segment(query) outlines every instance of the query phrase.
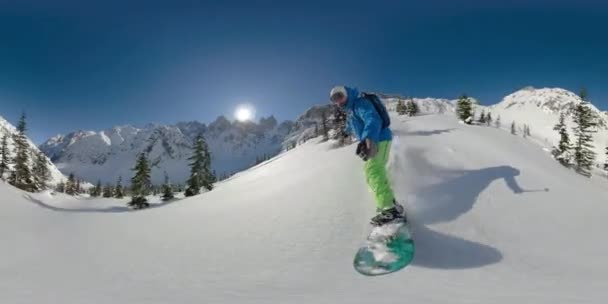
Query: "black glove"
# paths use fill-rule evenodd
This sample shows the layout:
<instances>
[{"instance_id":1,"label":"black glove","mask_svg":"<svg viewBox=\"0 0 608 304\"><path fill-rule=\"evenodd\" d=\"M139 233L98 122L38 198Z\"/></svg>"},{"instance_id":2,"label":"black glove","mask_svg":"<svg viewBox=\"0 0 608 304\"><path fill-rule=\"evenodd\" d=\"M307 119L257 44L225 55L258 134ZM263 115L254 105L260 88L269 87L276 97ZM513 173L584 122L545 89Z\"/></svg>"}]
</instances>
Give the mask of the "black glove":
<instances>
[{"instance_id":1,"label":"black glove","mask_svg":"<svg viewBox=\"0 0 608 304\"><path fill-rule=\"evenodd\" d=\"M375 143L369 139L366 139L358 144L356 151L356 154L364 160L362 161L366 161L369 159L373 158L377 153L377 147Z\"/></svg>"}]
</instances>

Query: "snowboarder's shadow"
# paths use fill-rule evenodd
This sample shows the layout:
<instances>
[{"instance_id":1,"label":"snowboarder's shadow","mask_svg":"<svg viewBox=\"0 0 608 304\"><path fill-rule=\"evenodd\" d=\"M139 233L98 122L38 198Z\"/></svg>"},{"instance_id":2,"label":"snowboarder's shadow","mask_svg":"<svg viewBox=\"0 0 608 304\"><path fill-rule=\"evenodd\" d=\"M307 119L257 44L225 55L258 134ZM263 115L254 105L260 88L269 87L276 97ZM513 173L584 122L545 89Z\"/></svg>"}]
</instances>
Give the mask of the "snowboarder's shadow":
<instances>
[{"instance_id":1,"label":"snowboarder's shadow","mask_svg":"<svg viewBox=\"0 0 608 304\"><path fill-rule=\"evenodd\" d=\"M458 236L432 230L426 225L452 221L471 210L481 192L495 180L503 179L511 191L516 194L527 192L520 187L515 179L520 173L518 169L508 166L501 166L485 168L476 170L452 170L439 168L429 162L424 156L423 151L413 150L408 152L408 166L418 177L423 176L432 178L438 182L413 188L411 201L408 209L412 222L412 227L416 244L416 255L413 264L424 267L447 269L460 269L481 267L499 262L503 257L500 251L494 247L465 239ZM399 159L395 159L398 165Z\"/></svg>"},{"instance_id":2,"label":"snowboarder's shadow","mask_svg":"<svg viewBox=\"0 0 608 304\"><path fill-rule=\"evenodd\" d=\"M395 130L395 135L400 136L427 136L440 135L444 133L448 133L454 131L455 129L453 128L449 128L451 129L440 129L428 131L420 130L422 131L407 131Z\"/></svg>"}]
</instances>

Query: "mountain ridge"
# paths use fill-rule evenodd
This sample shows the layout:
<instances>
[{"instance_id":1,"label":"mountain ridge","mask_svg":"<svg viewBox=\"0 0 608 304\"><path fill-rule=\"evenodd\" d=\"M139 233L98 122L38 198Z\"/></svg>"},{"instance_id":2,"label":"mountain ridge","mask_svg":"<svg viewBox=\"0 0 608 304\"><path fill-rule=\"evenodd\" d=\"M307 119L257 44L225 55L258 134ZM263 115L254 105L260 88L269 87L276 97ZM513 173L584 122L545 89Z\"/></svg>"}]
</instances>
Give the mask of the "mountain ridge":
<instances>
[{"instance_id":1,"label":"mountain ridge","mask_svg":"<svg viewBox=\"0 0 608 304\"><path fill-rule=\"evenodd\" d=\"M256 122L245 122L231 121L222 114L208 124L197 121L185 121L167 125L150 123L139 127L128 125L115 126L101 131L78 131L63 135L54 136L40 146L42 151L53 160L65 174L72 170L86 178L111 182L117 170L128 177L129 171L117 167L129 167L134 159L134 155L143 151L151 153L151 159L156 168L155 182L160 182L162 171L168 171L176 181L181 182L186 179L187 165L184 161L190 155L189 147L193 138L200 133L205 135L214 156L214 168L219 175L230 174L244 169L252 165L262 156L273 155L316 136L324 115L327 120L333 120L334 110L333 105L326 103L311 106L293 121L287 120L279 123L274 116L262 117ZM495 119L499 114L504 125L515 122L519 130L525 125L531 126L532 135L549 146L557 144L557 133L552 130L562 112L570 115L574 106L582 101L579 96L572 92L561 88L543 88L525 87L506 96L495 105L481 105L476 101L475 110L478 116L480 111L492 112ZM412 100L417 103L422 115L435 114L454 114L457 99L433 98L410 98L395 94L377 93L385 103L390 111L394 111L398 102ZM599 162L604 161L602 141L608 142L608 115L591 105L600 122L596 143L596 150ZM126 155L119 165L115 164L116 169L106 173L96 167L105 164L110 159L121 153ZM75 166L78 162L89 164L83 167ZM98 176L85 172L91 168ZM176 164L180 169L170 167Z\"/></svg>"}]
</instances>

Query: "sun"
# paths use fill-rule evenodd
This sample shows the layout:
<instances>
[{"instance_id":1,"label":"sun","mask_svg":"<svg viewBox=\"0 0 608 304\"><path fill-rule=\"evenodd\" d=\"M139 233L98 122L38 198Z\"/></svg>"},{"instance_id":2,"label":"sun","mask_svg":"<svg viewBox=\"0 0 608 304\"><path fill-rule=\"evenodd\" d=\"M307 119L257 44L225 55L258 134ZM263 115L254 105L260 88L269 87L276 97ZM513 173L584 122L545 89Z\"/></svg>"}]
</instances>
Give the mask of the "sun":
<instances>
[{"instance_id":1,"label":"sun","mask_svg":"<svg viewBox=\"0 0 608 304\"><path fill-rule=\"evenodd\" d=\"M253 120L255 113L255 111L253 107L249 105L239 105L236 109L234 114L237 121L243 122Z\"/></svg>"}]
</instances>

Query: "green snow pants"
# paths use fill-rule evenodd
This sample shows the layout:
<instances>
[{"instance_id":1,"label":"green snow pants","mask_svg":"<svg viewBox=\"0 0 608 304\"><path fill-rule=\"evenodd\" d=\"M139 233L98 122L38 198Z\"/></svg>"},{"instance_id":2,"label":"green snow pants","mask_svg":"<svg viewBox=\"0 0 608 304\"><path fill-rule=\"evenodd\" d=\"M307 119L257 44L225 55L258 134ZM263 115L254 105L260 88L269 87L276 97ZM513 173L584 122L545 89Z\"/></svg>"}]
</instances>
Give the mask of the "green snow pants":
<instances>
[{"instance_id":1,"label":"green snow pants","mask_svg":"<svg viewBox=\"0 0 608 304\"><path fill-rule=\"evenodd\" d=\"M390 181L386 167L389 157L391 141L382 141L377 144L378 151L374 158L367 160L364 167L367 182L375 198L377 209L380 210L388 209L393 207L394 194L390 184Z\"/></svg>"}]
</instances>

